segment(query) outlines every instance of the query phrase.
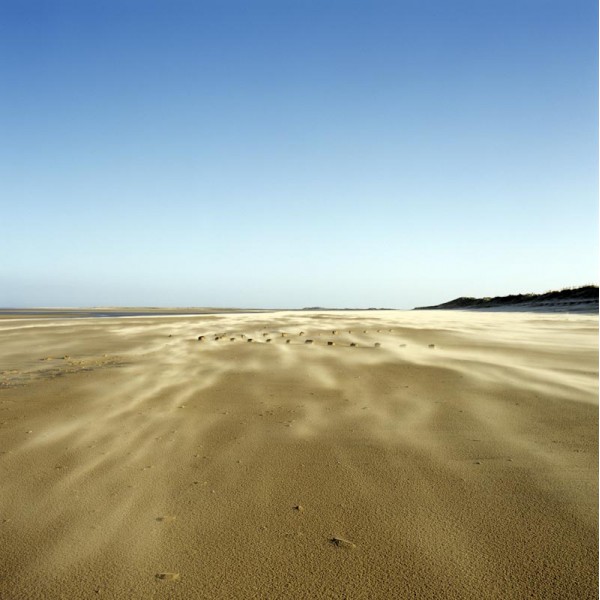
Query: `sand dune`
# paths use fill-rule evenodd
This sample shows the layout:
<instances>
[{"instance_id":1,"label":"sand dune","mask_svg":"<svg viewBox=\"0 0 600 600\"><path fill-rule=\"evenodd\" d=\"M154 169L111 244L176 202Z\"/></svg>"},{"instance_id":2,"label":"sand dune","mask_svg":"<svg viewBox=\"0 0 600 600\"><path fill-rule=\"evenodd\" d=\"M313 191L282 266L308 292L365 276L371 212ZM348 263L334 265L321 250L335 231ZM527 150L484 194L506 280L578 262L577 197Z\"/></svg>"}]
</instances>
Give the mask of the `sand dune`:
<instances>
[{"instance_id":1,"label":"sand dune","mask_svg":"<svg viewBox=\"0 0 600 600\"><path fill-rule=\"evenodd\" d=\"M0 593L1 599L144 598L598 598L598 317L571 315L388 311L382 312L307 313L293 312L114 319L0 319Z\"/></svg>"}]
</instances>

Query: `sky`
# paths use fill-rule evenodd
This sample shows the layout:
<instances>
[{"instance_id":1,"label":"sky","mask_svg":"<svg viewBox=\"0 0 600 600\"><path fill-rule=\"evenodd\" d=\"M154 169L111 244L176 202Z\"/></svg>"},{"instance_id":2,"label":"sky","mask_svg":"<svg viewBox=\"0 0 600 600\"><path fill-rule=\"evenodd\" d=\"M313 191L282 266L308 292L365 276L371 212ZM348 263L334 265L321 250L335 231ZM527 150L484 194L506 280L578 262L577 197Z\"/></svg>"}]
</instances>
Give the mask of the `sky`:
<instances>
[{"instance_id":1,"label":"sky","mask_svg":"<svg viewBox=\"0 0 600 600\"><path fill-rule=\"evenodd\" d=\"M212 0L112 0L60 1L0 0L0 307L64 306L371 307L410 308L463 296L488 296L545 290L598 282L598 12L596 0Z\"/></svg>"}]
</instances>

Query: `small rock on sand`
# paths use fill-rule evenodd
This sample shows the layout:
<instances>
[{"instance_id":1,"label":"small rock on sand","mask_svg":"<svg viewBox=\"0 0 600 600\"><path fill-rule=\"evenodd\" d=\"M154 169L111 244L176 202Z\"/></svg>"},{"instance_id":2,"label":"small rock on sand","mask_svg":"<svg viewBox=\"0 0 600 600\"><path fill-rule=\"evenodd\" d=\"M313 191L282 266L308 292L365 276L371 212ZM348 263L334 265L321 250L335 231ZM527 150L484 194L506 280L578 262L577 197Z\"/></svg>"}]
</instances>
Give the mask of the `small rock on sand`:
<instances>
[{"instance_id":1,"label":"small rock on sand","mask_svg":"<svg viewBox=\"0 0 600 600\"><path fill-rule=\"evenodd\" d=\"M334 346L335 344L336 343L332 341L328 341L327 344L329 346Z\"/></svg>"},{"instance_id":2,"label":"small rock on sand","mask_svg":"<svg viewBox=\"0 0 600 600\"><path fill-rule=\"evenodd\" d=\"M160 580L167 581L176 581L180 579L180 577L179 573L165 572L161 573L156 574L156 578Z\"/></svg>"},{"instance_id":3,"label":"small rock on sand","mask_svg":"<svg viewBox=\"0 0 600 600\"><path fill-rule=\"evenodd\" d=\"M343 538L337 537L332 537L330 540L331 543L340 548L351 549L356 548L356 545L352 542Z\"/></svg>"},{"instance_id":4,"label":"small rock on sand","mask_svg":"<svg viewBox=\"0 0 600 600\"><path fill-rule=\"evenodd\" d=\"M305 339L305 344L312 344L313 342L313 340L311 339L307 339L306 341Z\"/></svg>"}]
</instances>

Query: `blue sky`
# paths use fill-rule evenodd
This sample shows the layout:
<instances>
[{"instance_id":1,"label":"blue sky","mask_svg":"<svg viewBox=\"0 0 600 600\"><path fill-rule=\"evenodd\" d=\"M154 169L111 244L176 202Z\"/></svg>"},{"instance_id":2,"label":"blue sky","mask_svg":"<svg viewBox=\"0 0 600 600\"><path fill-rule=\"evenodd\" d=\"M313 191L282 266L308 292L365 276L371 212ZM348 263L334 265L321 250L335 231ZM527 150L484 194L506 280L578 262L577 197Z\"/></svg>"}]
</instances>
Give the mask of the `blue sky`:
<instances>
[{"instance_id":1,"label":"blue sky","mask_svg":"<svg viewBox=\"0 0 600 600\"><path fill-rule=\"evenodd\" d=\"M0 239L0 306L65 306L132 305L273 307L334 306L409 308L465 295L480 296L535 291L598 281L598 124L597 3L586 0L387 1L227 0L207 2L107 0L83 2L4 0L0 1L0 189L3 223Z\"/></svg>"}]
</instances>

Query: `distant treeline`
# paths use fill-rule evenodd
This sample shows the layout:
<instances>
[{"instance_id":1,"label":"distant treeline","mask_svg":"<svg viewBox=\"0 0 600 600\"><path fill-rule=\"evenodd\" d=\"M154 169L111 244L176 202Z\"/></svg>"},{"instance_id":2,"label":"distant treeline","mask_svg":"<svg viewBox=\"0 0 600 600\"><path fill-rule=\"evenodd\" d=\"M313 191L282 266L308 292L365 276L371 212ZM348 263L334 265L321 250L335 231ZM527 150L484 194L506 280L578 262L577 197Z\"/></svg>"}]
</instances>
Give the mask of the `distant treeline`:
<instances>
[{"instance_id":1,"label":"distant treeline","mask_svg":"<svg viewBox=\"0 0 600 600\"><path fill-rule=\"evenodd\" d=\"M526 293L528 294L516 294L504 296L478 298L470 297L460 297L445 303L433 306L417 307L414 310L454 309L467 308L490 308L526 304L540 304L562 302L567 302L571 303L580 302L598 302L599 296L599 289L597 285L585 285L587 286L565 288L540 294Z\"/></svg>"}]
</instances>

